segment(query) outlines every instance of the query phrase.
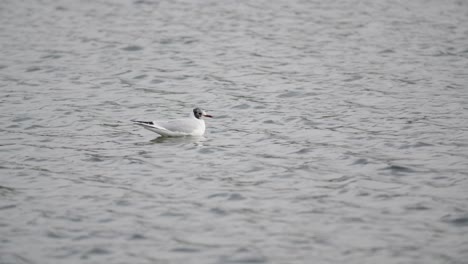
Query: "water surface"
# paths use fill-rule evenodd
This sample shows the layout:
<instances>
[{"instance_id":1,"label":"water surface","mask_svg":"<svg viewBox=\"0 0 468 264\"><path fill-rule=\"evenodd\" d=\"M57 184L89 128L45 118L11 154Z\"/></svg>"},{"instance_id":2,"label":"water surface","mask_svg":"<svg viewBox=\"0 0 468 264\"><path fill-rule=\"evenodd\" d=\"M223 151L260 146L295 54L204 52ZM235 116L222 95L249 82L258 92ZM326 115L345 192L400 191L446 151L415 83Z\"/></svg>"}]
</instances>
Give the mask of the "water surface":
<instances>
[{"instance_id":1,"label":"water surface","mask_svg":"<svg viewBox=\"0 0 468 264\"><path fill-rule=\"evenodd\" d=\"M243 4L233 1L105 1L5 1L0 6L0 263L424 263L466 263L468 243L468 6L466 1L257 1ZM203 138L163 139L128 122L132 119L167 119L184 117L197 105L217 117L207 122L207 132Z\"/></svg>"}]
</instances>

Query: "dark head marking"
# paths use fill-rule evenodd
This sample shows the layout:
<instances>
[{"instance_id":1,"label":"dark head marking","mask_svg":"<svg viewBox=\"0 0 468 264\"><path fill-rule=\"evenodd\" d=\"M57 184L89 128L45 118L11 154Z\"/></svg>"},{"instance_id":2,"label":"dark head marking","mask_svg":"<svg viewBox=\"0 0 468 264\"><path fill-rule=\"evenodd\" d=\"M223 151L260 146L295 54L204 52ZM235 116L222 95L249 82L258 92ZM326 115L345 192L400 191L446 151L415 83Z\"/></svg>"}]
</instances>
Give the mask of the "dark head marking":
<instances>
[{"instance_id":1,"label":"dark head marking","mask_svg":"<svg viewBox=\"0 0 468 264\"><path fill-rule=\"evenodd\" d=\"M194 116L198 119L201 119L203 115L203 110L199 108L194 108L196 109L193 109Z\"/></svg>"}]
</instances>

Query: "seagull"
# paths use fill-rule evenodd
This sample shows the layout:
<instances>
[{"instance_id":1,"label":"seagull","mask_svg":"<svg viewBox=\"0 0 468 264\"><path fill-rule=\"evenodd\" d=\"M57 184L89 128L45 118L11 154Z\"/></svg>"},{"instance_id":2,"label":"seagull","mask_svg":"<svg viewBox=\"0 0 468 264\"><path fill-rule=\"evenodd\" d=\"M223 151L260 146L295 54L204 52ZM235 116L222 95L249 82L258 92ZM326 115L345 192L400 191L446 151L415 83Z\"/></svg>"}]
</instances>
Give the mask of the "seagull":
<instances>
[{"instance_id":1,"label":"seagull","mask_svg":"<svg viewBox=\"0 0 468 264\"><path fill-rule=\"evenodd\" d=\"M207 117L212 118L212 116L205 113L205 111L199 108L195 108L190 114L190 118L165 121L143 121L131 120L136 124L142 126L142 127L158 134L165 137L195 136L202 136L205 131L205 123L202 117Z\"/></svg>"}]
</instances>

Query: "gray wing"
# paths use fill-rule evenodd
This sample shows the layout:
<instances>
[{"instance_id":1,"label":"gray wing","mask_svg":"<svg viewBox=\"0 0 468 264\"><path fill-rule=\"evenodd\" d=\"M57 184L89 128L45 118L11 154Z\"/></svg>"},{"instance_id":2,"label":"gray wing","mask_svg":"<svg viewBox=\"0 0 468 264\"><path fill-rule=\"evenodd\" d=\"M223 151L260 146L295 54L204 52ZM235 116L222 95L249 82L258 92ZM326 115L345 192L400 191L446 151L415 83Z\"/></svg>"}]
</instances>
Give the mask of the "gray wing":
<instances>
[{"instance_id":1,"label":"gray wing","mask_svg":"<svg viewBox=\"0 0 468 264\"><path fill-rule=\"evenodd\" d=\"M174 132L178 132L185 133L189 134L198 129L200 124L195 120L189 119L179 119L181 120L161 121L152 121L155 125Z\"/></svg>"}]
</instances>

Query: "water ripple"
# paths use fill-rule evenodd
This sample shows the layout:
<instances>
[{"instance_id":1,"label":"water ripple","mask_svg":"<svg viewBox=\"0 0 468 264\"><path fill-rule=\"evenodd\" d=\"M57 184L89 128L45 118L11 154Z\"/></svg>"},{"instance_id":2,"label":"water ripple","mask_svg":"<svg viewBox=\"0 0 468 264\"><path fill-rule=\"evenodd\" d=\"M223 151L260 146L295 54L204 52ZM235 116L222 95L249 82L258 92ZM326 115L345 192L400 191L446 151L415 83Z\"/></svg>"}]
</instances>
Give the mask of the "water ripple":
<instances>
[{"instance_id":1,"label":"water ripple","mask_svg":"<svg viewBox=\"0 0 468 264\"><path fill-rule=\"evenodd\" d=\"M468 256L466 252L468 140L467 76L468 42L466 2L453 0L445 1L265 1L253 2L116 0L87 2L21 1L5 0L0 9L0 88L0 155L0 263L48 263L65 262L116 263L307 263L312 259L318 263L464 263ZM205 137L162 138L128 122L136 118L152 120L179 118L196 105L207 109L216 117L207 121Z\"/></svg>"}]
</instances>

